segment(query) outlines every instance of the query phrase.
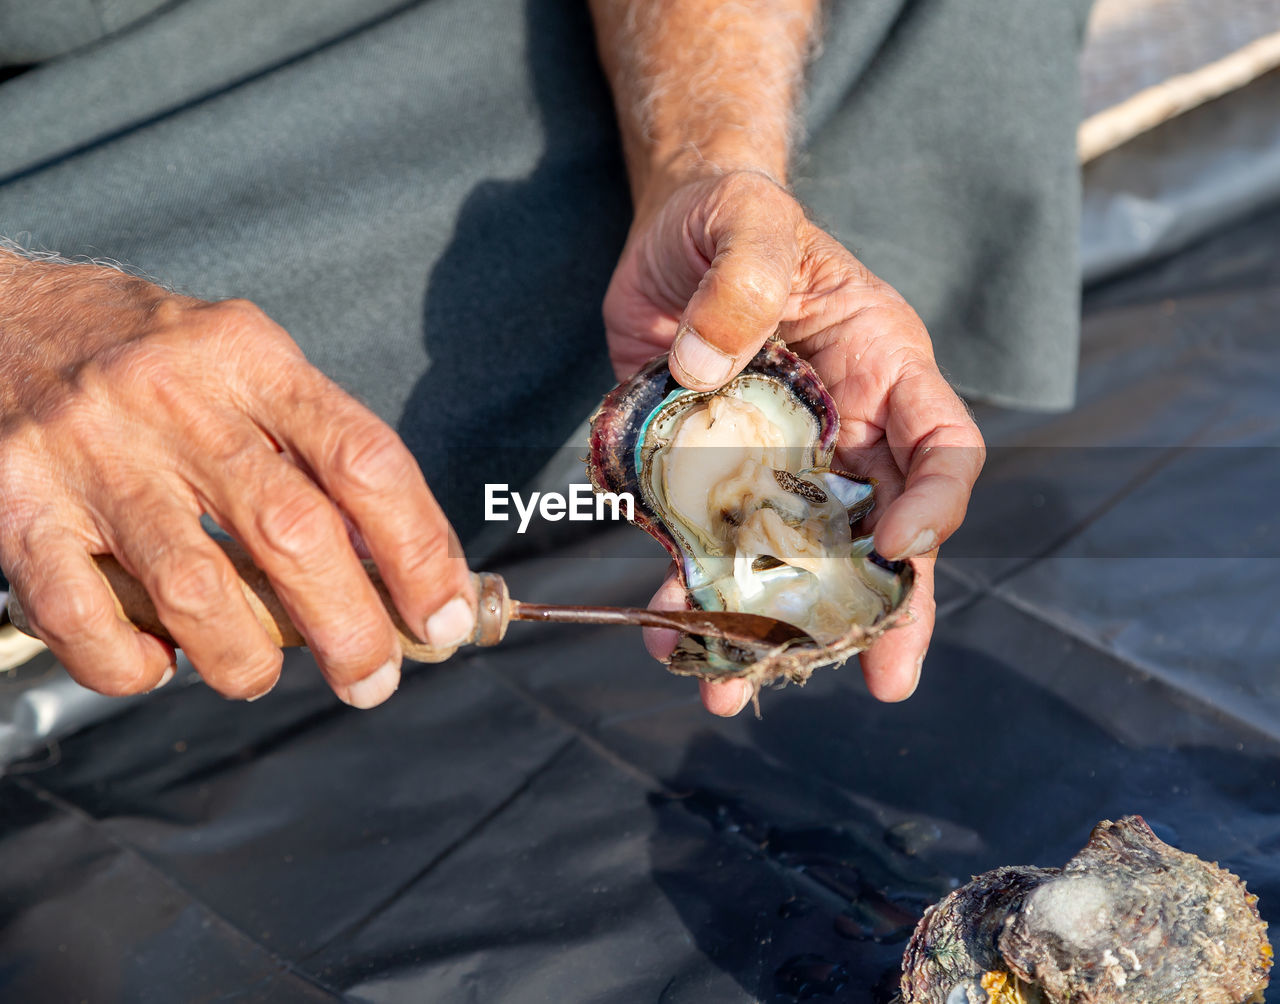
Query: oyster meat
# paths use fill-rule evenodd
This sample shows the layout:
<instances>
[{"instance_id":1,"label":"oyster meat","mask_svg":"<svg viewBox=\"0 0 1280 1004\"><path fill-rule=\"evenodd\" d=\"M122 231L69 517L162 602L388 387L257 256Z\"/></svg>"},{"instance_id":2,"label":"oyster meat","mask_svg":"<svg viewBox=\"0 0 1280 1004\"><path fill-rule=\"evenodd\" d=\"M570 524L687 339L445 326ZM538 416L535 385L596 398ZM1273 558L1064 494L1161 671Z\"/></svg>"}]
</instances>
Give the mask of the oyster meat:
<instances>
[{"instance_id":1,"label":"oyster meat","mask_svg":"<svg viewBox=\"0 0 1280 1004\"><path fill-rule=\"evenodd\" d=\"M770 341L735 379L716 392L699 393L683 388L671 378L663 355L610 393L592 418L589 472L596 491L632 494L635 522L662 543L674 559L691 607L762 614L801 627L811 638L768 649L684 635L669 664L674 672L711 679L742 676L758 687L781 677L802 683L819 666L841 662L870 644L904 611L914 579L910 562L886 562L857 529L874 502L874 482L831 468L839 422L837 409L812 368L777 341Z\"/></svg>"},{"instance_id":2,"label":"oyster meat","mask_svg":"<svg viewBox=\"0 0 1280 1004\"><path fill-rule=\"evenodd\" d=\"M1061 869L1006 867L982 874L927 910L904 953L901 1004L1241 1004L1263 1000L1273 955L1254 897L1236 875L1162 842L1139 815L1097 824L1086 846Z\"/></svg>"}]
</instances>

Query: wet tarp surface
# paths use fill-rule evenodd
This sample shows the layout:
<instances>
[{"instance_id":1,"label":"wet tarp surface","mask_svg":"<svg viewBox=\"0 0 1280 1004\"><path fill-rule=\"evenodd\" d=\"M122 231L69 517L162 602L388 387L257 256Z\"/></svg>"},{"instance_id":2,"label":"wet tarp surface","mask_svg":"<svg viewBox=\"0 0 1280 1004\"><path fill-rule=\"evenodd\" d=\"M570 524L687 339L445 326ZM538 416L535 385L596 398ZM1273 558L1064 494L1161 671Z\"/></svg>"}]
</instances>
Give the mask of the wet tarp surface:
<instances>
[{"instance_id":1,"label":"wet tarp surface","mask_svg":"<svg viewBox=\"0 0 1280 1004\"><path fill-rule=\"evenodd\" d=\"M199 684L169 689L73 736L0 781L0 999L16 1001L253 1001L708 1002L883 999L910 928L924 906L970 875L1004 863L1062 864L1099 819L1141 812L1163 838L1241 873L1273 923L1280 918L1280 554L1276 498L1280 480L1280 209L1089 294L1079 409L1060 417L980 414L995 449L967 525L940 568L940 622L918 694L898 707L873 702L852 665L762 697L763 718L713 719L700 708L693 686L658 669L627 632L515 625L504 645L409 673L396 699L371 713L345 709L323 687L304 653L291 654L281 686L256 705L230 706ZM502 565L515 596L554 602L642 603L662 576L666 558L625 527Z\"/></svg>"}]
</instances>

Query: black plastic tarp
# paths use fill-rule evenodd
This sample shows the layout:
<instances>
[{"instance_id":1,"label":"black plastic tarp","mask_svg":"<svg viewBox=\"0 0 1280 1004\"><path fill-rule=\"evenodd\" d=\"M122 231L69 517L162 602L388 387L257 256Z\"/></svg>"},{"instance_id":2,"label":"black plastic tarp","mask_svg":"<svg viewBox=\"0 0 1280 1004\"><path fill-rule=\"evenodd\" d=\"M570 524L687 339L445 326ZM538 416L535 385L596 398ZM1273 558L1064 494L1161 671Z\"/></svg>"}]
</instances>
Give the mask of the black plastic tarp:
<instances>
[{"instance_id":1,"label":"black plastic tarp","mask_svg":"<svg viewBox=\"0 0 1280 1004\"><path fill-rule=\"evenodd\" d=\"M9 1001L323 1001L625 1002L878 1001L892 985L907 933L924 906L973 874L1004 863L1062 864L1099 819L1141 812L1163 838L1243 875L1270 921L1280 919L1280 562L1276 511L1280 488L1280 210L1089 294L1079 408L1062 417L980 413L994 451L966 525L941 562L939 624L918 694L901 706L869 699L855 666L819 672L808 686L762 694L763 718L712 719L689 682L668 675L645 655L638 636L617 630L516 625L503 645L409 672L396 699L370 713L348 710L327 692L304 652L290 655L282 684L256 705L229 705L199 684L171 688L67 739L0 779L0 998ZM550 602L643 603L663 575L666 556L623 527L500 565L516 596Z\"/></svg>"}]
</instances>

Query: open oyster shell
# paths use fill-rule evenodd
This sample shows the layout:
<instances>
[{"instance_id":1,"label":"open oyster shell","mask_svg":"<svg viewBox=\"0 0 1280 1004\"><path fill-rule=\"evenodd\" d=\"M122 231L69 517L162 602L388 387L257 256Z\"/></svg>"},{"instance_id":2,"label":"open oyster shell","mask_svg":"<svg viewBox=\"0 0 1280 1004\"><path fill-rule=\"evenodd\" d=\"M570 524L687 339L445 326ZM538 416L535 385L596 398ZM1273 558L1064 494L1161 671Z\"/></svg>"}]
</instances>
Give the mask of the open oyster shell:
<instances>
[{"instance_id":1,"label":"open oyster shell","mask_svg":"<svg viewBox=\"0 0 1280 1004\"><path fill-rule=\"evenodd\" d=\"M668 664L673 672L709 679L746 678L758 688L780 678L802 683L819 667L839 663L867 647L905 611L915 578L910 562L888 562L874 552L870 536L858 536L860 522L874 504L874 482L831 469L839 425L838 411L813 369L779 342L770 341L739 375L717 392L688 391L670 377L665 354L610 392L592 418L588 473L597 492L628 493L635 499L633 521L660 542L674 558L691 607L762 614L802 627L812 638L768 649L685 635Z\"/></svg>"},{"instance_id":2,"label":"open oyster shell","mask_svg":"<svg viewBox=\"0 0 1280 1004\"><path fill-rule=\"evenodd\" d=\"M1000 954L999 941L1006 920L1018 911L1027 894L1058 871L1028 867L1001 867L980 875L925 911L904 953L901 1004L1043 1004L1041 997L1025 986L1020 986Z\"/></svg>"},{"instance_id":3,"label":"open oyster shell","mask_svg":"<svg viewBox=\"0 0 1280 1004\"><path fill-rule=\"evenodd\" d=\"M1097 824L1087 845L1061 869L1007 867L984 873L926 911L904 953L901 1004L1241 1004L1262 1000L1272 962L1272 951L1253 896L1236 875L1162 842L1139 815Z\"/></svg>"}]
</instances>

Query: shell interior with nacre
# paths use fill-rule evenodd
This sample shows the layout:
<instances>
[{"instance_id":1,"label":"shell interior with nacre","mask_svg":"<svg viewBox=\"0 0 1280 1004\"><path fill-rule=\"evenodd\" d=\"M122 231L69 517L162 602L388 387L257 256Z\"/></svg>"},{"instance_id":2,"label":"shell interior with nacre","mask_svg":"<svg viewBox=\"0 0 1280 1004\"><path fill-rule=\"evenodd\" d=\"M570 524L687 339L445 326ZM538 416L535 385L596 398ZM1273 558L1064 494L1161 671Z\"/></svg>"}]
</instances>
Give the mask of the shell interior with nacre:
<instances>
[{"instance_id":1,"label":"shell interior with nacre","mask_svg":"<svg viewBox=\"0 0 1280 1004\"><path fill-rule=\"evenodd\" d=\"M803 629L811 638L768 649L685 635L669 663L675 672L711 679L743 676L759 686L781 677L802 683L816 667L841 662L869 645L903 611L914 580L909 562L887 562L874 552L870 536L859 535L860 523L874 503L874 482L831 468L838 428L838 411L813 369L778 342L769 342L738 376L716 392L691 392L670 378L666 356L659 357L608 395L592 420L590 474L597 491L630 492L636 502L634 521L662 543L674 559L691 607L711 611L728 610L769 616Z\"/></svg>"}]
</instances>

